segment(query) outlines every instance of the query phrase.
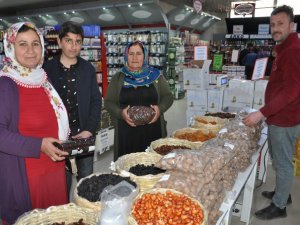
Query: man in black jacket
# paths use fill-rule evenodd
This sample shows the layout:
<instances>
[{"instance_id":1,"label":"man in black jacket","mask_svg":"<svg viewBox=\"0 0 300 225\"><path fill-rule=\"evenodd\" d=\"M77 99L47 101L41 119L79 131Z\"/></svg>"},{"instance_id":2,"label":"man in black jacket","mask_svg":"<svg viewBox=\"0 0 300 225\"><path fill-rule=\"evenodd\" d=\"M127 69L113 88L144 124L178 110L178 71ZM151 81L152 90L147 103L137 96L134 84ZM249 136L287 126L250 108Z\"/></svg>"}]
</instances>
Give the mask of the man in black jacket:
<instances>
[{"instance_id":1,"label":"man in black jacket","mask_svg":"<svg viewBox=\"0 0 300 225\"><path fill-rule=\"evenodd\" d=\"M74 22L69 21L62 24L57 41L62 51L60 55L53 58L53 59L44 63L44 68L50 80L62 99L67 109L69 118L70 130L71 132L70 137L75 138L88 138L95 134L98 131L101 111L101 102L102 104L101 94L96 79L95 68L87 61L79 57L84 35L82 27L78 24ZM76 162L78 173L77 179L80 179L89 175L93 172L93 154L82 156L76 156ZM69 161L67 161L67 172L67 184L68 192L70 192L72 181L72 175Z\"/></svg>"}]
</instances>

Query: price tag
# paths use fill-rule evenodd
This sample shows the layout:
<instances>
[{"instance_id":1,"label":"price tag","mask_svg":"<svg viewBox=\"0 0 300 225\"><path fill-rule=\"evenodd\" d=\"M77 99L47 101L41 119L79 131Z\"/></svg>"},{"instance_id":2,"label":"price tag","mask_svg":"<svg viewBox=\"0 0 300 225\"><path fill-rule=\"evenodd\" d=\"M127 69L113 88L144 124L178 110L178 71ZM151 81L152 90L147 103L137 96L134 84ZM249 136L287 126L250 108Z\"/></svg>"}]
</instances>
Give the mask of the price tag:
<instances>
[{"instance_id":1,"label":"price tag","mask_svg":"<svg viewBox=\"0 0 300 225\"><path fill-rule=\"evenodd\" d=\"M232 151L234 149L234 145L229 143L225 143L224 146L227 147L229 147Z\"/></svg>"},{"instance_id":2,"label":"price tag","mask_svg":"<svg viewBox=\"0 0 300 225\"><path fill-rule=\"evenodd\" d=\"M163 175L160 179L159 182L162 181L167 181L169 179L170 175L171 174L167 174Z\"/></svg>"},{"instance_id":3,"label":"price tag","mask_svg":"<svg viewBox=\"0 0 300 225\"><path fill-rule=\"evenodd\" d=\"M170 153L166 155L162 158L165 159L174 158L176 155L176 153Z\"/></svg>"}]
</instances>

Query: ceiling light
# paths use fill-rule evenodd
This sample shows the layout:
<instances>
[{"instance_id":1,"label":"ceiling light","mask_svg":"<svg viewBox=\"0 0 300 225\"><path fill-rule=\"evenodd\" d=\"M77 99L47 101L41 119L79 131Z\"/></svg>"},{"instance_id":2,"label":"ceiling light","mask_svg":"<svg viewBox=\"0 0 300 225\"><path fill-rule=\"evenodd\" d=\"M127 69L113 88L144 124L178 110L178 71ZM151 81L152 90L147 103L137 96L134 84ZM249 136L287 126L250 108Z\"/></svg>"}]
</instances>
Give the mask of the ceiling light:
<instances>
[{"instance_id":1,"label":"ceiling light","mask_svg":"<svg viewBox=\"0 0 300 225\"><path fill-rule=\"evenodd\" d=\"M65 13L64 11L64 15L67 15L66 11Z\"/></svg>"},{"instance_id":2,"label":"ceiling light","mask_svg":"<svg viewBox=\"0 0 300 225\"><path fill-rule=\"evenodd\" d=\"M141 3L138 5L142 6L144 4Z\"/></svg>"},{"instance_id":3,"label":"ceiling light","mask_svg":"<svg viewBox=\"0 0 300 225\"><path fill-rule=\"evenodd\" d=\"M129 5L128 3L128 7L131 7L130 3Z\"/></svg>"},{"instance_id":4,"label":"ceiling light","mask_svg":"<svg viewBox=\"0 0 300 225\"><path fill-rule=\"evenodd\" d=\"M186 8L187 12L189 9L187 6Z\"/></svg>"},{"instance_id":5,"label":"ceiling light","mask_svg":"<svg viewBox=\"0 0 300 225\"><path fill-rule=\"evenodd\" d=\"M72 11L73 15L75 12L76 11Z\"/></svg>"},{"instance_id":6,"label":"ceiling light","mask_svg":"<svg viewBox=\"0 0 300 225\"><path fill-rule=\"evenodd\" d=\"M49 14L47 14L45 15L49 17Z\"/></svg>"},{"instance_id":7,"label":"ceiling light","mask_svg":"<svg viewBox=\"0 0 300 225\"><path fill-rule=\"evenodd\" d=\"M42 17L40 14L39 17Z\"/></svg>"},{"instance_id":8,"label":"ceiling light","mask_svg":"<svg viewBox=\"0 0 300 225\"><path fill-rule=\"evenodd\" d=\"M101 9L105 10L107 8L104 7Z\"/></svg>"}]
</instances>

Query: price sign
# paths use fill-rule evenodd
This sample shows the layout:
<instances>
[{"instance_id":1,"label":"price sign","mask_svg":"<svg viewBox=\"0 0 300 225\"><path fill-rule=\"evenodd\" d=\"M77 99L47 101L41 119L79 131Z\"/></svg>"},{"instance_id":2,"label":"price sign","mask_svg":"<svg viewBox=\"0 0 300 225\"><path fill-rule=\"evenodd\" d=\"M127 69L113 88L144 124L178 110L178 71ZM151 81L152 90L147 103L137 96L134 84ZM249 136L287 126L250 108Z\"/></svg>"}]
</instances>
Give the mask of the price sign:
<instances>
[{"instance_id":1,"label":"price sign","mask_svg":"<svg viewBox=\"0 0 300 225\"><path fill-rule=\"evenodd\" d=\"M222 71L223 61L223 54L215 54L213 60L213 70L218 71Z\"/></svg>"},{"instance_id":2,"label":"price sign","mask_svg":"<svg viewBox=\"0 0 300 225\"><path fill-rule=\"evenodd\" d=\"M255 80L260 79L264 77L267 65L268 60L267 56L266 58L261 58L256 60L252 76L252 79L250 80Z\"/></svg>"},{"instance_id":3,"label":"price sign","mask_svg":"<svg viewBox=\"0 0 300 225\"><path fill-rule=\"evenodd\" d=\"M194 60L207 60L208 56L207 57L208 53L207 55L208 51L208 47L206 46L195 46L194 49Z\"/></svg>"}]
</instances>

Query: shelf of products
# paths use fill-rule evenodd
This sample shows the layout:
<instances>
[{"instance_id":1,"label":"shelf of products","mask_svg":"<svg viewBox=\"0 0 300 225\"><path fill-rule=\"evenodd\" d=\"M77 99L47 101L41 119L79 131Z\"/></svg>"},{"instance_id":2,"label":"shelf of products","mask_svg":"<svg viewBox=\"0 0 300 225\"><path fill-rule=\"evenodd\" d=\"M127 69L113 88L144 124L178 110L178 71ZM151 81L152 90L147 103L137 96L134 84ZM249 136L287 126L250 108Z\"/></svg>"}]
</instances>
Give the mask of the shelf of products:
<instances>
[{"instance_id":1,"label":"shelf of products","mask_svg":"<svg viewBox=\"0 0 300 225\"><path fill-rule=\"evenodd\" d=\"M108 79L121 69L124 63L124 50L128 43L137 40L141 41L147 49L149 60L149 65L153 66L157 68L162 71L164 70L166 58L166 51L167 39L168 35L167 32L155 31L139 31L135 32L122 32L106 33L104 34L106 42L105 41L107 51L106 56L107 63L108 69Z\"/></svg>"}]
</instances>

